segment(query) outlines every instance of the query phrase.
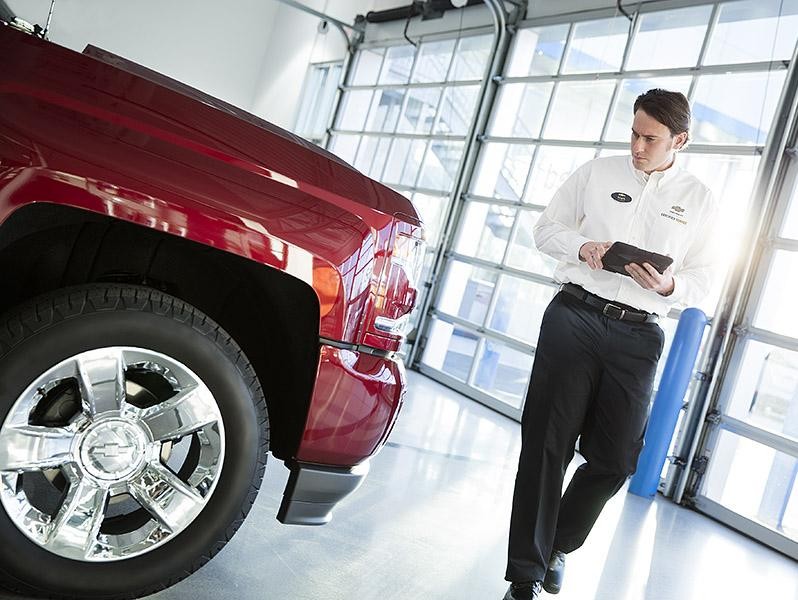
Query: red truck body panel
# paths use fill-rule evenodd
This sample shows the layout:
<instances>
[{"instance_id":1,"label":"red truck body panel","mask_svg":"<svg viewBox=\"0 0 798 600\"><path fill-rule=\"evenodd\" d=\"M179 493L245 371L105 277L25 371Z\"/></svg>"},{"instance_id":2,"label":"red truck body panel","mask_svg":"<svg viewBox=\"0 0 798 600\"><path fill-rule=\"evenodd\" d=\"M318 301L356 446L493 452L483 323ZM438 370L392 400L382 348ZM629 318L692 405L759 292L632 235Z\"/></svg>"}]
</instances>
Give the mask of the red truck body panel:
<instances>
[{"instance_id":1,"label":"red truck body panel","mask_svg":"<svg viewBox=\"0 0 798 600\"><path fill-rule=\"evenodd\" d=\"M386 439L390 430L385 426L394 422L400 407L400 399L406 384L404 370L400 362L389 361L363 353L328 347L322 347L316 390L298 456L299 460L312 463L355 464L376 451ZM330 401L340 396L347 398L346 402Z\"/></svg>"},{"instance_id":2,"label":"red truck body panel","mask_svg":"<svg viewBox=\"0 0 798 600\"><path fill-rule=\"evenodd\" d=\"M181 237L278 269L302 280L316 291L321 306L320 337L351 345L366 344L391 352L401 341L365 330L368 319L374 312L377 283L384 272L398 229L420 236L420 223L408 199L363 175L330 154L274 126L244 113L235 114L108 63L5 27L0 28L0 224L17 209L35 203L55 203L97 213ZM401 365L391 358L321 345L315 389L298 458L310 462L351 466L365 459L381 445L398 411L405 384ZM415 296L404 281L399 294Z\"/></svg>"}]
</instances>

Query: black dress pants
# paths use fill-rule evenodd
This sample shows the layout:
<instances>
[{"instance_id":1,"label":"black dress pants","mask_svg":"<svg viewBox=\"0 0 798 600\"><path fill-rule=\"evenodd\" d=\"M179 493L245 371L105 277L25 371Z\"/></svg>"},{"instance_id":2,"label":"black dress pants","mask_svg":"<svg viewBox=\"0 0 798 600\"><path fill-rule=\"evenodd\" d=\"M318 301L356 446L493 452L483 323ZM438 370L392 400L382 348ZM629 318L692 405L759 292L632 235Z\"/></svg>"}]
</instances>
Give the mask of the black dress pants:
<instances>
[{"instance_id":1,"label":"black dress pants","mask_svg":"<svg viewBox=\"0 0 798 600\"><path fill-rule=\"evenodd\" d=\"M512 507L506 580L515 582L542 580L553 548L567 553L579 548L584 542L605 504L634 472L642 445L653 381L665 336L657 324L613 320L573 296L560 291L551 302L544 315L522 418L522 443ZM561 494L566 468L573 457L576 440L581 435L580 452L587 461L577 469L565 493Z\"/></svg>"}]
</instances>

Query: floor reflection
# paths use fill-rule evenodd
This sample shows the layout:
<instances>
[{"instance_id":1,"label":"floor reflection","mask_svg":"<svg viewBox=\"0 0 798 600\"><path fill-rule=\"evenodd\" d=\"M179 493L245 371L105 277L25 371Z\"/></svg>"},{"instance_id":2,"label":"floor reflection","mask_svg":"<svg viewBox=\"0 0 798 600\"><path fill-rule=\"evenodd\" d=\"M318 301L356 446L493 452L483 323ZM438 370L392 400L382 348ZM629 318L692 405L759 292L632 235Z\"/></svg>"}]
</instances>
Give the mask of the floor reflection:
<instances>
[{"instance_id":1,"label":"floor reflection","mask_svg":"<svg viewBox=\"0 0 798 600\"><path fill-rule=\"evenodd\" d=\"M332 524L319 528L283 526L274 520L288 472L277 460L270 461L262 490L246 524L228 546L205 568L171 589L152 596L160 600L202 600L229 597L245 600L277 598L295 600L499 600L507 587L503 580L508 522L519 443L518 424L412 371L410 388L403 412L388 444L374 460L369 477L358 493L337 509ZM697 513L676 506L660 497L650 501L621 492L609 504L584 547L568 557L565 583L559 600L697 600L745 596L780 599L798 598L798 564L785 557Z\"/></svg>"}]
</instances>

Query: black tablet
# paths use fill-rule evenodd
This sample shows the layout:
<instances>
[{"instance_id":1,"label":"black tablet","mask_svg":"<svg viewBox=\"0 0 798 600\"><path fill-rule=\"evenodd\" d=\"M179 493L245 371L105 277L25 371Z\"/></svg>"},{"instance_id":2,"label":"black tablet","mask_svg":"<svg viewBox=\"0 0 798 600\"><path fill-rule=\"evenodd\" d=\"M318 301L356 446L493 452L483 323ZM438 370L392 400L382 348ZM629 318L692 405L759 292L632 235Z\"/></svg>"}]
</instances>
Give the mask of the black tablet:
<instances>
[{"instance_id":1,"label":"black tablet","mask_svg":"<svg viewBox=\"0 0 798 600\"><path fill-rule=\"evenodd\" d=\"M672 264L673 260L671 257L641 249L635 246L621 242L615 242L601 259L603 264L603 269L608 271L617 273L628 276L629 274L625 269L626 264L635 263L641 266L646 262L652 266L661 274Z\"/></svg>"}]
</instances>

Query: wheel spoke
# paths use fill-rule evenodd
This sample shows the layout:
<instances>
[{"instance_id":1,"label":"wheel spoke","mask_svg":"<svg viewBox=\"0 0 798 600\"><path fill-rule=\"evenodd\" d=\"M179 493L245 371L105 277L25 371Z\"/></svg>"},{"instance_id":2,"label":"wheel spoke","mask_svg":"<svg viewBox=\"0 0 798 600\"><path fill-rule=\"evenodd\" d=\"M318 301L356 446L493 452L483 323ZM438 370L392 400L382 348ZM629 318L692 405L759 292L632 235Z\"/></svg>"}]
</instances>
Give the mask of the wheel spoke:
<instances>
[{"instance_id":1,"label":"wheel spoke","mask_svg":"<svg viewBox=\"0 0 798 600\"><path fill-rule=\"evenodd\" d=\"M65 428L24 425L13 427L7 426L0 430L0 471L32 471L57 467L72 461L71 447L74 439L74 433Z\"/></svg>"},{"instance_id":2,"label":"wheel spoke","mask_svg":"<svg viewBox=\"0 0 798 600\"><path fill-rule=\"evenodd\" d=\"M62 505L53 522L51 531L45 545L52 552L75 559L84 559L91 555L104 517L108 490L99 486L87 479L79 480L75 477L71 477L70 488Z\"/></svg>"},{"instance_id":3,"label":"wheel spoke","mask_svg":"<svg viewBox=\"0 0 798 600\"><path fill-rule=\"evenodd\" d=\"M125 365L121 351L99 350L85 353L76 359L78 376L85 409L92 417L108 411L119 411L125 398Z\"/></svg>"},{"instance_id":4,"label":"wheel spoke","mask_svg":"<svg viewBox=\"0 0 798 600\"><path fill-rule=\"evenodd\" d=\"M143 508L147 510L161 525L171 532L178 532L193 521L204 505L204 499L193 489L186 484L170 471L159 463L151 463L139 476L128 483L129 492Z\"/></svg>"},{"instance_id":5,"label":"wheel spoke","mask_svg":"<svg viewBox=\"0 0 798 600\"><path fill-rule=\"evenodd\" d=\"M213 397L207 389L202 386L187 389L160 404L144 410L140 417L149 428L155 441L163 441L171 439L178 439L188 434L198 430L218 419L218 412Z\"/></svg>"}]
</instances>

